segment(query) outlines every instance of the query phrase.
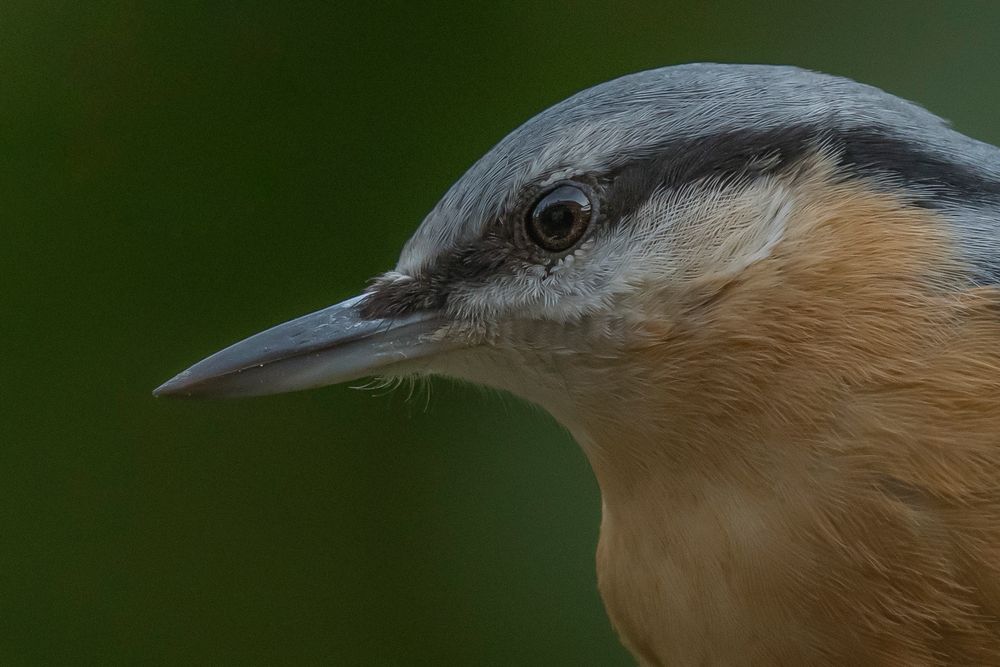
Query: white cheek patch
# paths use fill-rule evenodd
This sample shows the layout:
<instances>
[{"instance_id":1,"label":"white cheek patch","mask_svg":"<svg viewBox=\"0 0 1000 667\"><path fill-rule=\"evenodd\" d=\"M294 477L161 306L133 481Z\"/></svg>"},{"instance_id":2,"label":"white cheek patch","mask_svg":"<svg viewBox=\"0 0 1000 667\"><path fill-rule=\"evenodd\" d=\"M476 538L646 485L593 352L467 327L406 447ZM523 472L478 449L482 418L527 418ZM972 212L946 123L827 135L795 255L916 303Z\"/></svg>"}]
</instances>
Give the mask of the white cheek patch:
<instances>
[{"instance_id":1,"label":"white cheek patch","mask_svg":"<svg viewBox=\"0 0 1000 667\"><path fill-rule=\"evenodd\" d=\"M706 184L652 197L650 202L636 213L632 222L636 228L633 244L641 247L640 251L630 253L634 265L643 267L636 277L671 282L678 284L700 277L736 275L753 264L767 258L784 236L795 205L795 196L788 184L776 179L765 178L748 184L720 183Z\"/></svg>"},{"instance_id":2,"label":"white cheek patch","mask_svg":"<svg viewBox=\"0 0 1000 667\"><path fill-rule=\"evenodd\" d=\"M752 188L733 200L730 206L716 212L714 223L718 226L718 236L722 237L721 242L706 254L711 269L726 274L735 274L768 257L784 236L795 203L793 193L782 183L769 183L762 187Z\"/></svg>"}]
</instances>

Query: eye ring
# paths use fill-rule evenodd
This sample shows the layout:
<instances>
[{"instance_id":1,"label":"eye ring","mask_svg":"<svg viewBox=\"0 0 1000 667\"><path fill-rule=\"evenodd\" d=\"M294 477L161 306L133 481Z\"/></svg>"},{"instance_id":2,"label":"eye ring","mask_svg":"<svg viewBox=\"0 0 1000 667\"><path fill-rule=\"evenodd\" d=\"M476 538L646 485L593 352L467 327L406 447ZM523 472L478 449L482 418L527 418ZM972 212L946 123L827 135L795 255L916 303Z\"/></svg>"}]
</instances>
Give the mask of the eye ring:
<instances>
[{"instance_id":1,"label":"eye ring","mask_svg":"<svg viewBox=\"0 0 1000 667\"><path fill-rule=\"evenodd\" d=\"M529 238L544 250L555 253L566 251L580 240L589 227L593 216L593 206L591 198L584 189L574 184L564 183L551 189L537 199L528 214L526 221L526 227Z\"/></svg>"}]
</instances>

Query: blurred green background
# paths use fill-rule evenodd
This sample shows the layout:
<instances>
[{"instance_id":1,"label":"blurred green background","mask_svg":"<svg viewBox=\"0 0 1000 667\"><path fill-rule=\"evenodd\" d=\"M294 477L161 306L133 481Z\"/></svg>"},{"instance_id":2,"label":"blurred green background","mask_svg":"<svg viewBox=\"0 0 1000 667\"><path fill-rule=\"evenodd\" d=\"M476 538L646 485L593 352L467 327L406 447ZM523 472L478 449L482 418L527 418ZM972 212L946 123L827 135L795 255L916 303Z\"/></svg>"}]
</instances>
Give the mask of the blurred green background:
<instances>
[{"instance_id":1,"label":"blurred green background","mask_svg":"<svg viewBox=\"0 0 1000 667\"><path fill-rule=\"evenodd\" d=\"M444 190L470 163L521 121L575 91L621 74L665 64L703 60L791 63L850 76L917 100L978 138L1000 143L999 2L646 3L320 4L241 2L5 2L0 5L0 410L0 664L105 664L632 665L608 626L596 589L593 562L601 503L595 481L572 440L544 414L512 399L442 382L407 402L405 391L385 396L339 387L275 398L207 403L153 400L151 388L209 352L266 326L351 296L370 275L393 265L399 247Z\"/></svg>"}]
</instances>

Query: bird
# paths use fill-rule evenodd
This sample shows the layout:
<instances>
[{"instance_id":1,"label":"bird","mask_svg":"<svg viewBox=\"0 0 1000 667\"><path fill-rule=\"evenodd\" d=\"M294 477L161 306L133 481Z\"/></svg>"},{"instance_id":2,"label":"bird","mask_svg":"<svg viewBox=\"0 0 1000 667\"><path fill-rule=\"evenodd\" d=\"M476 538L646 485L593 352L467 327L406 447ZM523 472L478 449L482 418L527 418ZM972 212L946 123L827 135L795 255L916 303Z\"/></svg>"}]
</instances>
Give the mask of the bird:
<instances>
[{"instance_id":1,"label":"bird","mask_svg":"<svg viewBox=\"0 0 1000 667\"><path fill-rule=\"evenodd\" d=\"M789 66L691 63L630 74L579 92L526 121L473 164L440 199L404 246L396 267L373 278L359 296L256 334L199 362L153 392L165 396L253 396L311 388L366 377L444 376L510 392L545 409L573 435L589 462L601 491L600 533L596 553L597 583L607 614L622 643L641 665L769 664L1000 665L1000 148L972 139L918 105L854 80Z\"/></svg>"}]
</instances>

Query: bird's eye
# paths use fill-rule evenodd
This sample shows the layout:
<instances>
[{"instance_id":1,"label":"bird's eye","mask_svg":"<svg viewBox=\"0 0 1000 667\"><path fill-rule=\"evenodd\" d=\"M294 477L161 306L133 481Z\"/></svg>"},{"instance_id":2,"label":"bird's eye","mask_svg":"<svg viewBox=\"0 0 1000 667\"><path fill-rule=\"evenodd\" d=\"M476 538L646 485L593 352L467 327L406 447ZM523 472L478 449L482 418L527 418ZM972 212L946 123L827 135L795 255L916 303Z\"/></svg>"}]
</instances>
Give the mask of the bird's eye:
<instances>
[{"instance_id":1,"label":"bird's eye","mask_svg":"<svg viewBox=\"0 0 1000 667\"><path fill-rule=\"evenodd\" d=\"M527 230L533 241L546 250L553 252L560 252L568 249L580 239L588 227L592 212L591 200L583 190L573 185L560 185L541 197L534 206L527 220Z\"/></svg>"}]
</instances>

